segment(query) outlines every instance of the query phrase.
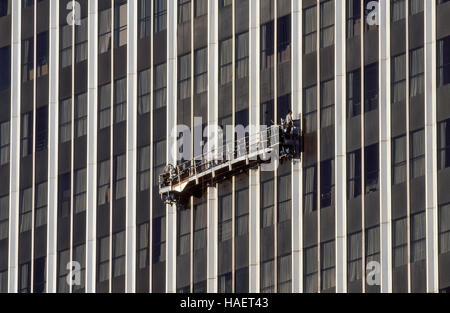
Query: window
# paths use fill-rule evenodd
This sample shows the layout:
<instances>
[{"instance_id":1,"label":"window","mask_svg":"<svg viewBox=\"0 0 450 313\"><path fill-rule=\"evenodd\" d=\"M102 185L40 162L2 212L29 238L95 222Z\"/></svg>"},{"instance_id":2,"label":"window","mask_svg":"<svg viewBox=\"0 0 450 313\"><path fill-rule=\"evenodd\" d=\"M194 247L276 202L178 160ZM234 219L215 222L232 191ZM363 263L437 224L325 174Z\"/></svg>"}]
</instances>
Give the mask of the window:
<instances>
[{"instance_id":1,"label":"window","mask_svg":"<svg viewBox=\"0 0 450 313\"><path fill-rule=\"evenodd\" d=\"M408 246L407 241L407 218L403 218L398 220L393 221L392 237L393 241L393 267L399 267L403 265L407 264L408 260L407 255L407 250Z\"/></svg>"},{"instance_id":2,"label":"window","mask_svg":"<svg viewBox=\"0 0 450 313\"><path fill-rule=\"evenodd\" d=\"M287 15L278 19L277 33L278 47L278 63L283 63L289 61L291 58L291 19L290 15Z\"/></svg>"},{"instance_id":3,"label":"window","mask_svg":"<svg viewBox=\"0 0 450 313\"><path fill-rule=\"evenodd\" d=\"M5 16L10 15L11 11L11 1L9 0L1 0L0 3L0 17L1 17ZM1 279L0 282L0 292L2 292L1 283Z\"/></svg>"},{"instance_id":4,"label":"window","mask_svg":"<svg viewBox=\"0 0 450 313\"><path fill-rule=\"evenodd\" d=\"M348 200L356 198L361 195L361 187L362 183L361 178L361 150L357 150L352 152L347 155L347 191L348 195L347 198Z\"/></svg>"},{"instance_id":5,"label":"window","mask_svg":"<svg viewBox=\"0 0 450 313\"><path fill-rule=\"evenodd\" d=\"M235 274L235 293L240 294L249 292L249 268L247 267L243 267L245 268L236 269ZM288 286L289 283L284 284Z\"/></svg>"},{"instance_id":6,"label":"window","mask_svg":"<svg viewBox=\"0 0 450 313\"><path fill-rule=\"evenodd\" d=\"M305 173L304 178L304 191L303 198L304 212L309 213L317 210L317 170L316 166L312 166L304 169Z\"/></svg>"},{"instance_id":7,"label":"window","mask_svg":"<svg viewBox=\"0 0 450 313\"><path fill-rule=\"evenodd\" d=\"M75 134L76 138L79 138L87 135L87 93L83 93L76 96L75 97Z\"/></svg>"},{"instance_id":8,"label":"window","mask_svg":"<svg viewBox=\"0 0 450 313\"><path fill-rule=\"evenodd\" d=\"M232 0L219 0L219 8L223 8L232 4Z\"/></svg>"},{"instance_id":9,"label":"window","mask_svg":"<svg viewBox=\"0 0 450 313\"><path fill-rule=\"evenodd\" d=\"M321 178L320 182L321 186L320 188L321 196L321 208L325 208L331 206L334 202L334 190L335 186L334 171L334 160L329 160L321 162L320 174Z\"/></svg>"},{"instance_id":10,"label":"window","mask_svg":"<svg viewBox=\"0 0 450 313\"><path fill-rule=\"evenodd\" d=\"M379 262L380 260L380 237L379 226L378 226L366 229L365 234L365 263L366 265L373 261ZM369 272L366 267L366 276Z\"/></svg>"},{"instance_id":11,"label":"window","mask_svg":"<svg viewBox=\"0 0 450 313\"><path fill-rule=\"evenodd\" d=\"M5 239L9 237L9 226L8 222L9 218L9 196L2 196L4 197L0 197L0 241ZM1 289L1 285L0 283L0 287Z\"/></svg>"},{"instance_id":12,"label":"window","mask_svg":"<svg viewBox=\"0 0 450 313\"><path fill-rule=\"evenodd\" d=\"M78 63L87 60L88 52L88 18L84 18L81 20L81 24L75 27L75 62Z\"/></svg>"},{"instance_id":13,"label":"window","mask_svg":"<svg viewBox=\"0 0 450 313\"><path fill-rule=\"evenodd\" d=\"M274 63L274 25L273 21L272 21L261 26L261 43L260 41L261 49L261 70L273 67ZM231 55L230 58L231 61Z\"/></svg>"},{"instance_id":14,"label":"window","mask_svg":"<svg viewBox=\"0 0 450 313\"><path fill-rule=\"evenodd\" d=\"M39 77L44 76L48 74L48 54L49 46L48 35L48 31L37 35L36 59L36 73L37 77Z\"/></svg>"},{"instance_id":15,"label":"window","mask_svg":"<svg viewBox=\"0 0 450 313\"><path fill-rule=\"evenodd\" d=\"M22 0L22 8L25 8L30 7L34 5L34 0Z\"/></svg>"},{"instance_id":16,"label":"window","mask_svg":"<svg viewBox=\"0 0 450 313\"><path fill-rule=\"evenodd\" d=\"M271 227L274 223L274 181L273 176L268 177L266 176L261 176L261 218L261 228Z\"/></svg>"},{"instance_id":17,"label":"window","mask_svg":"<svg viewBox=\"0 0 450 313\"><path fill-rule=\"evenodd\" d=\"M426 219L426 212L421 212L411 216L411 262L413 263L422 260L426 260L426 223L425 225Z\"/></svg>"},{"instance_id":18,"label":"window","mask_svg":"<svg viewBox=\"0 0 450 313\"><path fill-rule=\"evenodd\" d=\"M308 54L316 51L317 47L316 33L317 29L317 21L316 6L311 7L303 10L304 21L303 24L303 53Z\"/></svg>"},{"instance_id":19,"label":"window","mask_svg":"<svg viewBox=\"0 0 450 313\"><path fill-rule=\"evenodd\" d=\"M153 243L153 249L152 260L154 264L166 261L165 260L166 248L165 249L166 237L166 222L165 217L159 217L153 219L153 227L152 229L153 235L152 239Z\"/></svg>"},{"instance_id":20,"label":"window","mask_svg":"<svg viewBox=\"0 0 450 313\"><path fill-rule=\"evenodd\" d=\"M0 294L9 292L8 291L8 270L0 272Z\"/></svg>"},{"instance_id":21,"label":"window","mask_svg":"<svg viewBox=\"0 0 450 313\"><path fill-rule=\"evenodd\" d=\"M121 47L127 44L127 0L124 1L116 2L115 10L114 31L115 36L114 39L114 44L115 48Z\"/></svg>"},{"instance_id":22,"label":"window","mask_svg":"<svg viewBox=\"0 0 450 313\"><path fill-rule=\"evenodd\" d=\"M369 112L378 108L378 63L373 64L365 67L365 79L364 83L365 93L365 112Z\"/></svg>"},{"instance_id":23,"label":"window","mask_svg":"<svg viewBox=\"0 0 450 313\"><path fill-rule=\"evenodd\" d=\"M31 38L22 41L22 75L22 82L25 82L30 81L34 79L34 43L33 38Z\"/></svg>"},{"instance_id":24,"label":"window","mask_svg":"<svg viewBox=\"0 0 450 313\"><path fill-rule=\"evenodd\" d=\"M34 260L33 277L33 293L44 293L45 291L46 279L46 257L44 256L45 257L38 258Z\"/></svg>"},{"instance_id":25,"label":"window","mask_svg":"<svg viewBox=\"0 0 450 313\"><path fill-rule=\"evenodd\" d=\"M274 119L274 102L273 100L269 100L269 101L262 103L261 106L260 110L261 114L261 125L265 125L269 127Z\"/></svg>"},{"instance_id":26,"label":"window","mask_svg":"<svg viewBox=\"0 0 450 313\"><path fill-rule=\"evenodd\" d=\"M154 68L154 109L158 109L162 108L166 106L166 87L167 83L166 74L166 63L158 65L157 64Z\"/></svg>"},{"instance_id":27,"label":"window","mask_svg":"<svg viewBox=\"0 0 450 313\"><path fill-rule=\"evenodd\" d=\"M20 208L20 219L19 217L20 225L20 233L23 233L32 229L32 188L28 188L21 191Z\"/></svg>"},{"instance_id":28,"label":"window","mask_svg":"<svg viewBox=\"0 0 450 313\"><path fill-rule=\"evenodd\" d=\"M115 159L115 168L114 173L115 177L114 181L115 189L115 199L118 200L126 197L126 156L127 155L123 154L122 155L116 156Z\"/></svg>"},{"instance_id":29,"label":"window","mask_svg":"<svg viewBox=\"0 0 450 313\"><path fill-rule=\"evenodd\" d=\"M195 51L195 65L194 69L195 73L194 72L195 86L195 92L196 94L200 94L206 91L207 91L208 76L207 73L207 48L203 48L205 49L200 49Z\"/></svg>"},{"instance_id":30,"label":"window","mask_svg":"<svg viewBox=\"0 0 450 313\"><path fill-rule=\"evenodd\" d=\"M317 246L313 246L305 249L304 254L304 292L309 293L313 293L318 291L318 255Z\"/></svg>"},{"instance_id":31,"label":"window","mask_svg":"<svg viewBox=\"0 0 450 313\"><path fill-rule=\"evenodd\" d=\"M113 277L119 277L125 275L125 231L124 231L114 234L113 235L113 252L112 267L112 271Z\"/></svg>"},{"instance_id":32,"label":"window","mask_svg":"<svg viewBox=\"0 0 450 313\"><path fill-rule=\"evenodd\" d=\"M190 231L191 227L190 216L190 209L181 209L183 210L178 210L177 215L177 256L185 255L190 253Z\"/></svg>"},{"instance_id":33,"label":"window","mask_svg":"<svg viewBox=\"0 0 450 313\"><path fill-rule=\"evenodd\" d=\"M137 268L140 270L144 269L149 267L149 237L150 235L149 230L150 232L149 223L147 222L140 225L138 225L137 240Z\"/></svg>"},{"instance_id":34,"label":"window","mask_svg":"<svg viewBox=\"0 0 450 313\"><path fill-rule=\"evenodd\" d=\"M60 142L63 143L67 142L71 140L72 120L72 100L73 99L70 98L63 100L60 102L59 115L59 132Z\"/></svg>"},{"instance_id":35,"label":"window","mask_svg":"<svg viewBox=\"0 0 450 313\"><path fill-rule=\"evenodd\" d=\"M151 26L151 5L152 1L150 0L139 0L139 37L140 39L145 38L150 36Z\"/></svg>"},{"instance_id":36,"label":"window","mask_svg":"<svg viewBox=\"0 0 450 313\"><path fill-rule=\"evenodd\" d=\"M393 185L400 184L406 182L406 168L407 164L406 159L406 136L401 136L393 139L392 144L393 145L392 149L393 157L392 156L393 168L392 173Z\"/></svg>"},{"instance_id":37,"label":"window","mask_svg":"<svg viewBox=\"0 0 450 313\"><path fill-rule=\"evenodd\" d=\"M178 24L181 24L190 21L191 13L191 0L178 0Z\"/></svg>"},{"instance_id":38,"label":"window","mask_svg":"<svg viewBox=\"0 0 450 313\"><path fill-rule=\"evenodd\" d=\"M232 273L226 273L222 275L219 275L218 280L218 293L231 293L232 291Z\"/></svg>"},{"instance_id":39,"label":"window","mask_svg":"<svg viewBox=\"0 0 450 313\"><path fill-rule=\"evenodd\" d=\"M166 29L167 8L166 7L167 5L166 0L155 0L154 3L154 32L157 33L165 29Z\"/></svg>"},{"instance_id":40,"label":"window","mask_svg":"<svg viewBox=\"0 0 450 313\"><path fill-rule=\"evenodd\" d=\"M260 272L261 276L261 288L260 292L263 293L273 293L275 285L274 260L272 260L274 259L262 262L260 266L261 268ZM230 282L230 289L231 287L231 280Z\"/></svg>"},{"instance_id":41,"label":"window","mask_svg":"<svg viewBox=\"0 0 450 313\"><path fill-rule=\"evenodd\" d=\"M277 270L277 293L291 293L292 291L292 278L291 280L292 272L292 258L291 254L290 254L278 257Z\"/></svg>"},{"instance_id":42,"label":"window","mask_svg":"<svg viewBox=\"0 0 450 313\"><path fill-rule=\"evenodd\" d=\"M240 34L236 36L236 78L239 79L246 77L248 77L249 73L249 34L247 31L246 33Z\"/></svg>"},{"instance_id":43,"label":"window","mask_svg":"<svg viewBox=\"0 0 450 313\"><path fill-rule=\"evenodd\" d=\"M101 54L107 52L111 50L111 34L112 26L111 22L112 18L111 13L111 9L107 9L99 12L99 23L98 27L99 31L99 44L98 42L99 50L99 54Z\"/></svg>"},{"instance_id":44,"label":"window","mask_svg":"<svg viewBox=\"0 0 450 313\"><path fill-rule=\"evenodd\" d=\"M330 46L334 44L334 0L328 0L320 4L320 47L323 48Z\"/></svg>"},{"instance_id":45,"label":"window","mask_svg":"<svg viewBox=\"0 0 450 313\"><path fill-rule=\"evenodd\" d=\"M98 93L99 101L98 99L99 107L99 129L103 129L109 127L111 123L111 110L110 112L111 104L111 84L105 84L107 85L100 86L99 89Z\"/></svg>"},{"instance_id":46,"label":"window","mask_svg":"<svg viewBox=\"0 0 450 313\"><path fill-rule=\"evenodd\" d=\"M439 123L438 128L438 169L441 170L450 167L450 119L443 122Z\"/></svg>"},{"instance_id":47,"label":"window","mask_svg":"<svg viewBox=\"0 0 450 313\"><path fill-rule=\"evenodd\" d=\"M392 64L392 102L397 103L406 99L406 54L402 54L397 56L393 57Z\"/></svg>"},{"instance_id":48,"label":"window","mask_svg":"<svg viewBox=\"0 0 450 313\"><path fill-rule=\"evenodd\" d=\"M331 288L335 287L335 240L324 243L321 244L321 290L327 290Z\"/></svg>"},{"instance_id":49,"label":"window","mask_svg":"<svg viewBox=\"0 0 450 313\"><path fill-rule=\"evenodd\" d=\"M379 159L378 150L379 152L378 144L376 144L365 148L365 186L366 194L377 191L378 189L379 167Z\"/></svg>"},{"instance_id":50,"label":"window","mask_svg":"<svg viewBox=\"0 0 450 313\"><path fill-rule=\"evenodd\" d=\"M100 282L106 281L108 280L110 275L109 270L109 251L110 239L107 235L107 237L99 238L97 242L98 242L98 250L97 254L98 256L97 263L98 261L97 277L97 281Z\"/></svg>"},{"instance_id":51,"label":"window","mask_svg":"<svg viewBox=\"0 0 450 313\"><path fill-rule=\"evenodd\" d=\"M231 82L232 80L232 39L228 39L221 41L219 44L220 50L219 54L220 60L220 74L219 72L220 80L220 85L224 85Z\"/></svg>"},{"instance_id":52,"label":"window","mask_svg":"<svg viewBox=\"0 0 450 313\"><path fill-rule=\"evenodd\" d=\"M437 86L440 87L446 85L450 83L450 36L438 41L437 46Z\"/></svg>"},{"instance_id":53,"label":"window","mask_svg":"<svg viewBox=\"0 0 450 313\"><path fill-rule=\"evenodd\" d=\"M223 195L219 195L219 220L218 218L219 224L219 242L224 242L232 239L232 194L228 193Z\"/></svg>"},{"instance_id":54,"label":"window","mask_svg":"<svg viewBox=\"0 0 450 313\"><path fill-rule=\"evenodd\" d=\"M36 196L35 207L35 227L36 229L40 227L45 226L47 223L47 198L48 194L47 193L48 191L47 182L42 183L36 186L36 193L35 198Z\"/></svg>"},{"instance_id":55,"label":"window","mask_svg":"<svg viewBox=\"0 0 450 313\"><path fill-rule=\"evenodd\" d=\"M73 285L73 287L72 288L73 292L78 292L84 289L85 287L85 276L86 260L85 262L86 254L86 246L84 243L73 248L73 260L79 263L80 265L80 272L79 270L80 276L80 285Z\"/></svg>"},{"instance_id":56,"label":"window","mask_svg":"<svg viewBox=\"0 0 450 313\"><path fill-rule=\"evenodd\" d=\"M60 43L60 67L63 68L67 67L71 65L72 65L72 34L73 26L71 25L65 25L61 27L60 36L61 36Z\"/></svg>"},{"instance_id":57,"label":"window","mask_svg":"<svg viewBox=\"0 0 450 313\"><path fill-rule=\"evenodd\" d=\"M35 146L36 152L38 152L46 150L48 146L48 106L45 106L38 109L37 108L36 115L36 136L35 141L36 139Z\"/></svg>"},{"instance_id":58,"label":"window","mask_svg":"<svg viewBox=\"0 0 450 313\"><path fill-rule=\"evenodd\" d=\"M406 11L405 4L405 0L391 0L391 21L394 22L405 19Z\"/></svg>"},{"instance_id":59,"label":"window","mask_svg":"<svg viewBox=\"0 0 450 313\"><path fill-rule=\"evenodd\" d=\"M74 206L75 214L83 213L86 209L86 193L87 189L86 188L87 182L86 169L80 169L75 172L74 177L75 180L74 185Z\"/></svg>"},{"instance_id":60,"label":"window","mask_svg":"<svg viewBox=\"0 0 450 313\"><path fill-rule=\"evenodd\" d=\"M154 142L153 151L154 172L153 175L154 180L153 184L154 188L159 186L159 181L158 183L159 176L163 171L163 170L166 165L166 140L159 140L161 141Z\"/></svg>"},{"instance_id":61,"label":"window","mask_svg":"<svg viewBox=\"0 0 450 313\"><path fill-rule=\"evenodd\" d=\"M202 202L202 203L194 205L194 226L193 224L194 230L194 251L206 248L207 244L207 207L206 202Z\"/></svg>"},{"instance_id":62,"label":"window","mask_svg":"<svg viewBox=\"0 0 450 313\"><path fill-rule=\"evenodd\" d=\"M5 71L4 75L0 75L0 91L5 90L10 88L11 81L10 80L11 74L10 76L11 63L10 46L6 46L8 47L0 48L0 68L4 70Z\"/></svg>"},{"instance_id":63,"label":"window","mask_svg":"<svg viewBox=\"0 0 450 313\"><path fill-rule=\"evenodd\" d=\"M98 167L98 205L101 205L110 203L111 194L110 193L110 162L111 161L108 160L101 162Z\"/></svg>"},{"instance_id":64,"label":"window","mask_svg":"<svg viewBox=\"0 0 450 313\"><path fill-rule=\"evenodd\" d=\"M70 216L71 194L71 177L70 173L65 173L67 174L62 174L59 176L58 183L58 218L67 218Z\"/></svg>"},{"instance_id":65,"label":"window","mask_svg":"<svg viewBox=\"0 0 450 313\"><path fill-rule=\"evenodd\" d=\"M346 26L347 34L347 38L350 38L355 36L359 36L361 32L361 1L359 0L346 0L347 23L347 28Z\"/></svg>"},{"instance_id":66,"label":"window","mask_svg":"<svg viewBox=\"0 0 450 313\"><path fill-rule=\"evenodd\" d=\"M187 54L179 57L178 70L178 100L182 100L186 99L190 97L190 81L191 55Z\"/></svg>"},{"instance_id":67,"label":"window","mask_svg":"<svg viewBox=\"0 0 450 313\"><path fill-rule=\"evenodd\" d=\"M291 191L291 172L287 165L279 168L278 176L278 180L277 197L278 204L277 211L278 209L277 223L281 224L286 221L290 221L291 219L292 203L291 198L292 200Z\"/></svg>"},{"instance_id":68,"label":"window","mask_svg":"<svg viewBox=\"0 0 450 313\"><path fill-rule=\"evenodd\" d=\"M28 263L20 264L19 267L19 284L18 289L19 293L30 293L31 291L31 268L30 270L31 265L29 261Z\"/></svg>"},{"instance_id":69,"label":"window","mask_svg":"<svg viewBox=\"0 0 450 313\"><path fill-rule=\"evenodd\" d=\"M439 207L439 253L443 254L449 252L450 250L450 203L446 204Z\"/></svg>"},{"instance_id":70,"label":"window","mask_svg":"<svg viewBox=\"0 0 450 313\"><path fill-rule=\"evenodd\" d=\"M362 232L358 232L353 234L348 235L347 255L348 261L348 266L347 273L349 282L357 281L362 279Z\"/></svg>"},{"instance_id":71,"label":"window","mask_svg":"<svg viewBox=\"0 0 450 313\"><path fill-rule=\"evenodd\" d=\"M0 167L5 165L9 163L10 159L10 123L11 122L8 121L0 123Z\"/></svg>"},{"instance_id":72,"label":"window","mask_svg":"<svg viewBox=\"0 0 450 313\"><path fill-rule=\"evenodd\" d=\"M195 0L194 15L195 17L199 17L207 14L208 7L208 3L207 0Z\"/></svg>"},{"instance_id":73,"label":"window","mask_svg":"<svg viewBox=\"0 0 450 313\"><path fill-rule=\"evenodd\" d=\"M354 71L347 74L347 117L349 118L357 116L361 114L361 72L359 69Z\"/></svg>"},{"instance_id":74,"label":"window","mask_svg":"<svg viewBox=\"0 0 450 313\"><path fill-rule=\"evenodd\" d=\"M421 177L425 175L425 133L424 129L418 131L412 132L410 138L411 168L411 179Z\"/></svg>"},{"instance_id":75,"label":"window","mask_svg":"<svg viewBox=\"0 0 450 313\"><path fill-rule=\"evenodd\" d=\"M24 157L31 155L33 147L33 122L32 113L30 112L31 113L26 113L22 115L21 128L21 156Z\"/></svg>"},{"instance_id":76,"label":"window","mask_svg":"<svg viewBox=\"0 0 450 313\"><path fill-rule=\"evenodd\" d=\"M127 78L125 77L126 78L116 80L114 86L114 120L115 124L117 124L126 121L127 117Z\"/></svg>"},{"instance_id":77,"label":"window","mask_svg":"<svg viewBox=\"0 0 450 313\"><path fill-rule=\"evenodd\" d=\"M335 111L334 105L335 99L335 87L334 80L329 80L329 81L321 83L321 90L320 88L321 96L321 101L320 99L321 107L321 111L320 115L321 123L321 128L325 128L334 125Z\"/></svg>"},{"instance_id":78,"label":"window","mask_svg":"<svg viewBox=\"0 0 450 313\"><path fill-rule=\"evenodd\" d=\"M424 1L422 0L409 0L409 4L410 14L411 15L417 14L424 11Z\"/></svg>"},{"instance_id":79,"label":"window","mask_svg":"<svg viewBox=\"0 0 450 313\"><path fill-rule=\"evenodd\" d=\"M424 93L424 51L423 47L418 49L410 51L410 97L414 97L420 95Z\"/></svg>"},{"instance_id":80,"label":"window","mask_svg":"<svg viewBox=\"0 0 450 313\"><path fill-rule=\"evenodd\" d=\"M247 186L242 186L238 189L239 186L236 183L235 200L235 208L236 212L235 221L235 232L236 232L235 236L238 237L246 235L249 233L249 191ZM248 179L246 182L248 183Z\"/></svg>"},{"instance_id":81,"label":"window","mask_svg":"<svg viewBox=\"0 0 450 313\"><path fill-rule=\"evenodd\" d=\"M150 146L146 146L139 149L138 170L138 190L142 192L142 191L149 190L150 186Z\"/></svg>"},{"instance_id":82,"label":"window","mask_svg":"<svg viewBox=\"0 0 450 313\"><path fill-rule=\"evenodd\" d=\"M140 72L139 71L138 78L138 114L141 115L146 114L150 112L151 88L151 69L147 69Z\"/></svg>"},{"instance_id":83,"label":"window","mask_svg":"<svg viewBox=\"0 0 450 313\"><path fill-rule=\"evenodd\" d=\"M303 101L304 105L304 111L303 115L304 123L304 129L305 133L311 133L317 130L317 93L317 89L315 85L314 86L308 87L304 89Z\"/></svg>"}]
</instances>

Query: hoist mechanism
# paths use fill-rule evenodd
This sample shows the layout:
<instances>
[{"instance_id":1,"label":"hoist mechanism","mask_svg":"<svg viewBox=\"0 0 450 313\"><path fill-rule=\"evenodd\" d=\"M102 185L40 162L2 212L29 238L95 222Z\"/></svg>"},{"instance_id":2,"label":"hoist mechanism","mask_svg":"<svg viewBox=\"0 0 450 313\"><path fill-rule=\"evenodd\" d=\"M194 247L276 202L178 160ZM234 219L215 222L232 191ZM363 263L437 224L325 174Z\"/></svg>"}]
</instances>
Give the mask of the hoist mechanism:
<instances>
[{"instance_id":1,"label":"hoist mechanism","mask_svg":"<svg viewBox=\"0 0 450 313\"><path fill-rule=\"evenodd\" d=\"M188 202L191 196L200 198L207 188L213 186L217 183L228 179L239 174L258 167L264 164L270 169L279 162L283 162L294 159L300 160L303 150L303 137L300 120L296 120L289 124L282 120L281 125L273 125L258 133L237 140L233 143L227 144L215 151L211 151L189 161L180 162L176 165L168 164L159 178L159 192L162 200L167 204L183 205Z\"/></svg>"}]
</instances>

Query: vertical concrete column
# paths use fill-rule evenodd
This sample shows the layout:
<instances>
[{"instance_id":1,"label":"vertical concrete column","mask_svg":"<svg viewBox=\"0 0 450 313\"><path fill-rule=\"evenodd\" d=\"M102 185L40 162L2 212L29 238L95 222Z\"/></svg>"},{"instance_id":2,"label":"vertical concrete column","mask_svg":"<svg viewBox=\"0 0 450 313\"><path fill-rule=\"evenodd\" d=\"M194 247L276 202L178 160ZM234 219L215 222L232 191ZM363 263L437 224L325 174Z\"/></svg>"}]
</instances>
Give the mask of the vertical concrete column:
<instances>
[{"instance_id":1,"label":"vertical concrete column","mask_svg":"<svg viewBox=\"0 0 450 313\"><path fill-rule=\"evenodd\" d=\"M47 248L47 269L46 273L47 289L48 294L56 292L57 282L56 273L57 275L57 228L58 188L58 129L59 121L58 117L59 105L58 106L59 92L57 87L59 83L59 0L50 0L50 7L49 48L49 134L48 138L49 146L48 187L48 215Z\"/></svg>"},{"instance_id":2,"label":"vertical concrete column","mask_svg":"<svg viewBox=\"0 0 450 313\"><path fill-rule=\"evenodd\" d=\"M426 257L427 261L426 270L427 276L426 280L427 288L427 292L435 293L439 291L438 260L438 220L437 181L437 114L436 109L437 105L436 98L437 87L436 76L436 1L424 1L425 39L425 139L425 157L426 175L425 180L426 214Z\"/></svg>"},{"instance_id":3,"label":"vertical concrete column","mask_svg":"<svg viewBox=\"0 0 450 313\"><path fill-rule=\"evenodd\" d=\"M209 1L208 4L208 125L213 126L218 125L218 57L219 53L218 38L218 1ZM217 292L218 288L217 278L218 276L218 199L217 189L214 185L207 188L207 276L207 292L212 293ZM208 137L208 145L214 144L217 148L218 139L215 133L214 138Z\"/></svg>"},{"instance_id":4,"label":"vertical concrete column","mask_svg":"<svg viewBox=\"0 0 450 313\"><path fill-rule=\"evenodd\" d=\"M171 135L176 126L177 116L177 1L167 1L167 56L168 58L167 65L167 148L168 164L176 164L177 159L176 148L176 138ZM177 209L175 205L167 205L166 208L166 292L171 293L176 293L176 229L176 211Z\"/></svg>"},{"instance_id":5,"label":"vertical concrete column","mask_svg":"<svg viewBox=\"0 0 450 313\"><path fill-rule=\"evenodd\" d=\"M17 130L10 132L10 199L9 222L8 281L8 289L9 293L17 292L18 284L18 246L19 224L19 207L20 181L20 135L21 123L20 118L21 114L20 110L21 80L21 1L12 1L12 8L11 17L12 17L11 60L11 130Z\"/></svg>"},{"instance_id":6,"label":"vertical concrete column","mask_svg":"<svg viewBox=\"0 0 450 313\"><path fill-rule=\"evenodd\" d=\"M379 140L380 172L379 176L380 188L380 233L381 237L380 244L381 278L381 292L392 292L392 240L391 201L391 90L391 81L390 70L391 66L390 53L390 1L380 1L379 6L379 80L380 91L379 112L380 127L379 125Z\"/></svg>"},{"instance_id":7,"label":"vertical concrete column","mask_svg":"<svg viewBox=\"0 0 450 313\"><path fill-rule=\"evenodd\" d=\"M135 292L136 280L136 210L137 154L137 59L137 54L138 46L137 41L138 17L138 3L135 1L129 1L127 10L128 20L128 38L127 53L128 57L127 64L127 122L127 143L126 194L126 273L125 290L130 293Z\"/></svg>"},{"instance_id":8,"label":"vertical concrete column","mask_svg":"<svg viewBox=\"0 0 450 313\"><path fill-rule=\"evenodd\" d=\"M294 160L292 174L292 232L292 293L299 293L303 291L303 221L302 197L303 193L302 174L303 173L301 160ZM302 1L292 0L291 4L292 10L292 36L291 40L292 44L292 104L292 108L294 119L300 119L302 115L302 66L301 68L302 59Z\"/></svg>"},{"instance_id":9,"label":"vertical concrete column","mask_svg":"<svg viewBox=\"0 0 450 313\"><path fill-rule=\"evenodd\" d=\"M86 236L86 293L94 293L96 289L96 232L97 218L96 214L97 204L97 155L98 101L98 40L98 0L88 1L88 97L88 115L87 148L87 194L86 227L87 231Z\"/></svg>"},{"instance_id":10,"label":"vertical concrete column","mask_svg":"<svg viewBox=\"0 0 450 313\"><path fill-rule=\"evenodd\" d=\"M260 114L259 110L260 104L260 11L260 1L249 1L249 19L250 23L249 28L249 107L250 137L258 133L258 126L260 123ZM254 293L259 293L260 289L260 178L258 169L251 169L249 173L249 255L249 292Z\"/></svg>"},{"instance_id":11,"label":"vertical concrete column","mask_svg":"<svg viewBox=\"0 0 450 313\"><path fill-rule=\"evenodd\" d=\"M335 219L336 255L336 293L343 293L347 291L347 211L346 168L346 45L346 5L345 1L336 1L335 16L335 36L336 40L335 51L335 121L336 124L335 137L336 148L335 153L335 179L336 197L335 201L336 205Z\"/></svg>"}]
</instances>

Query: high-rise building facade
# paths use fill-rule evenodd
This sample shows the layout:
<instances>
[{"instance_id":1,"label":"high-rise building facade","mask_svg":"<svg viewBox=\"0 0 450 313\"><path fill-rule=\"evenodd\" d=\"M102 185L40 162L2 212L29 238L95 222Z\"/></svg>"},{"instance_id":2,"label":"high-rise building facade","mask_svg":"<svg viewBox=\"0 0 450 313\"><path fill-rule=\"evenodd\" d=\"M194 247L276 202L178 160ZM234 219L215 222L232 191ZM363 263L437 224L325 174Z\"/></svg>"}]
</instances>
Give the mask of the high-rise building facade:
<instances>
[{"instance_id":1,"label":"high-rise building facade","mask_svg":"<svg viewBox=\"0 0 450 313\"><path fill-rule=\"evenodd\" d=\"M450 292L450 46L450 1L444 0L61 0L0 0L0 292ZM302 119L304 150L301 159L283 162L273 171L251 168L207 187L182 206L166 205L160 198L158 178L167 165L177 163L178 136L171 131L184 124L196 135L209 125L270 125L283 119L291 107L295 119ZM190 141L190 158L195 158L194 141Z\"/></svg>"}]
</instances>

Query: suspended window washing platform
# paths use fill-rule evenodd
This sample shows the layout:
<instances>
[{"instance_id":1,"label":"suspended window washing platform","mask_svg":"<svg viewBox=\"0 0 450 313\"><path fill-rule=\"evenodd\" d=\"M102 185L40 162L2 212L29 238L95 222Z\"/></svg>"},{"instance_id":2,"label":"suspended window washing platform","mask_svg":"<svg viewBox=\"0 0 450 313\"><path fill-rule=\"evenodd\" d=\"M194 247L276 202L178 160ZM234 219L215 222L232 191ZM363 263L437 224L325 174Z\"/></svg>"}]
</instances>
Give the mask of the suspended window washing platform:
<instances>
[{"instance_id":1,"label":"suspended window washing platform","mask_svg":"<svg viewBox=\"0 0 450 313\"><path fill-rule=\"evenodd\" d=\"M169 164L159 178L159 192L162 199L166 204L180 204L187 203L191 196L201 197L207 188L241 173L257 168L263 164L282 162L293 159L300 159L302 151L302 133L299 119L290 126L284 124L271 126L260 132L236 141L233 148L233 143L219 147L217 152L213 151L202 155L189 161L182 162L176 166Z\"/></svg>"}]
</instances>

